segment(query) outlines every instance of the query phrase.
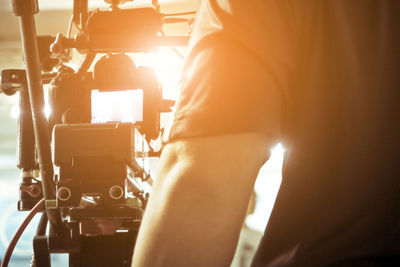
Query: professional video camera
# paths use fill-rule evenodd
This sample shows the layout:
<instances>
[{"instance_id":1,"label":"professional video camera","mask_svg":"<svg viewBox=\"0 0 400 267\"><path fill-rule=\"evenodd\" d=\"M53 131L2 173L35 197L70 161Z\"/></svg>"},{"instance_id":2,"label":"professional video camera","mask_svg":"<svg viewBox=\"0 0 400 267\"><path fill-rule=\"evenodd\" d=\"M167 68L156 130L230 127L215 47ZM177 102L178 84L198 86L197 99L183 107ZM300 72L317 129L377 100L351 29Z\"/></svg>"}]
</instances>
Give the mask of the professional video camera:
<instances>
[{"instance_id":1,"label":"professional video camera","mask_svg":"<svg viewBox=\"0 0 400 267\"><path fill-rule=\"evenodd\" d=\"M158 2L153 0L151 7L123 9L118 6L127 0L104 0L110 5L108 10L88 10L88 0L74 0L73 14L67 36L36 36L34 16L38 11L38 0L13 0L14 14L20 17L21 30L26 70L8 69L2 71L1 87L3 92L10 95L20 91L19 145L18 166L22 172L18 210L31 212L17 233L6 253L2 266L6 266L16 241L35 213L44 209L33 243L34 253L33 266L51 266L50 253L69 253L69 266L129 266L139 225L148 199L152 178L140 163L140 159L159 156L160 152L152 147L151 141L160 137L160 113L170 111L173 101L162 99L161 86L151 68L136 65L127 53L150 52L158 46L184 46L189 36L164 36L162 29L163 23L190 22L187 16L195 12L160 14ZM131 109L125 112L124 118L115 117L112 112L100 118L107 107L99 106L92 100L101 97L108 99L110 92L122 92L124 98L131 103ZM76 49L84 58L77 71L65 64L72 58L71 49ZM48 119L44 115L44 97L43 84L49 84L49 101L52 111ZM73 24L78 30L77 35L70 37ZM98 54L105 54L99 60L95 61Z\"/></svg>"}]
</instances>

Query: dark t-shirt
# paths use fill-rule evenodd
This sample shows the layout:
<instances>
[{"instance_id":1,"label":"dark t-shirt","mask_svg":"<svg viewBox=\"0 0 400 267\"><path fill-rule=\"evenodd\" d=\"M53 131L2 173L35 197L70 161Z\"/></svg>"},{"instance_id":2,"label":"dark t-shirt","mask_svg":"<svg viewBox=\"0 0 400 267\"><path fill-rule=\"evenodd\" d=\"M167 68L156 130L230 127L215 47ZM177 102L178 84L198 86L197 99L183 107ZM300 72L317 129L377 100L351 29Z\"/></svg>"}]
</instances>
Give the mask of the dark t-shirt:
<instances>
[{"instance_id":1,"label":"dark t-shirt","mask_svg":"<svg viewBox=\"0 0 400 267\"><path fill-rule=\"evenodd\" d=\"M400 1L350 0L323 1L211 0L203 2L199 12L185 69L182 89L170 135L171 140L201 136L231 133L259 131L284 144L287 149L280 191L264 236L252 266L369 266L400 265L400 66Z\"/></svg>"}]
</instances>

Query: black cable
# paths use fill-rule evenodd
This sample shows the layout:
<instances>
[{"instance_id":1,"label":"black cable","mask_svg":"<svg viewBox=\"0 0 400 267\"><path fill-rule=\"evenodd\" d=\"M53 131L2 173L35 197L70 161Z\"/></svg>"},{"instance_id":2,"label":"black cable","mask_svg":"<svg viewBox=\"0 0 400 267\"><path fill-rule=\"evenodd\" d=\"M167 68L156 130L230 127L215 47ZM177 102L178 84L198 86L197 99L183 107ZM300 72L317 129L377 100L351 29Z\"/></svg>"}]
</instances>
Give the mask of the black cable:
<instances>
[{"instance_id":1,"label":"black cable","mask_svg":"<svg viewBox=\"0 0 400 267\"><path fill-rule=\"evenodd\" d=\"M45 203L45 199L42 199L35 205L21 224L17 230L10 243L5 253L1 267L7 267L14 249L19 239L26 228L37 212L41 211L44 207Z\"/></svg>"}]
</instances>

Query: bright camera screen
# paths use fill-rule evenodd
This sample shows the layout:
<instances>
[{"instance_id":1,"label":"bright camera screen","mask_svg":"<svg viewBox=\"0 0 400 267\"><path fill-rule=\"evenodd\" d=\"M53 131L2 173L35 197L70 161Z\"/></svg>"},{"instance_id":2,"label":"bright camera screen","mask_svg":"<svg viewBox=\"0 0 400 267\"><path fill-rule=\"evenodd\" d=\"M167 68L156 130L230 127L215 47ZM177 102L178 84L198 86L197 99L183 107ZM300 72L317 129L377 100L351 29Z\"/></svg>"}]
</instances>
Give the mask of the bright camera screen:
<instances>
[{"instance_id":1,"label":"bright camera screen","mask_svg":"<svg viewBox=\"0 0 400 267\"><path fill-rule=\"evenodd\" d=\"M98 90L92 90L91 99L92 111L92 123L117 122L130 122L134 123L143 121L143 94L142 90L130 90L107 92L102 92Z\"/></svg>"}]
</instances>

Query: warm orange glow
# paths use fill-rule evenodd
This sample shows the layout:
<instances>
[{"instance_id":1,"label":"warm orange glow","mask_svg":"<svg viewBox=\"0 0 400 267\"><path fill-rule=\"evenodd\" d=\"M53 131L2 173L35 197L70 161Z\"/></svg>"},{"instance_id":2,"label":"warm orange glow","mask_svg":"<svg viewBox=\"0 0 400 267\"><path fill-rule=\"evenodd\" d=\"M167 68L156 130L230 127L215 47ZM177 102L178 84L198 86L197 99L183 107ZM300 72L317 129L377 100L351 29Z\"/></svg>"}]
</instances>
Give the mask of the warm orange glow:
<instances>
[{"instance_id":1,"label":"warm orange glow","mask_svg":"<svg viewBox=\"0 0 400 267\"><path fill-rule=\"evenodd\" d=\"M182 66L183 64L183 59L180 57L169 48L163 47L165 48L158 48L157 52L150 55L150 59L148 63L150 67L154 69L156 75L158 80L163 86L163 94L164 98L172 99L176 99L179 91L178 84L180 79Z\"/></svg>"},{"instance_id":2,"label":"warm orange glow","mask_svg":"<svg viewBox=\"0 0 400 267\"><path fill-rule=\"evenodd\" d=\"M18 119L20 115L21 111L19 105L16 104L12 106L10 110L10 116L14 119ZM47 104L45 104L44 111L43 109L44 114L47 119L50 117L51 113L51 107Z\"/></svg>"}]
</instances>

